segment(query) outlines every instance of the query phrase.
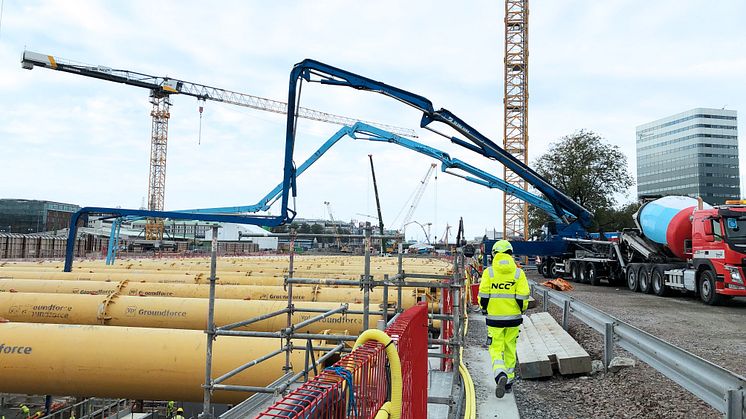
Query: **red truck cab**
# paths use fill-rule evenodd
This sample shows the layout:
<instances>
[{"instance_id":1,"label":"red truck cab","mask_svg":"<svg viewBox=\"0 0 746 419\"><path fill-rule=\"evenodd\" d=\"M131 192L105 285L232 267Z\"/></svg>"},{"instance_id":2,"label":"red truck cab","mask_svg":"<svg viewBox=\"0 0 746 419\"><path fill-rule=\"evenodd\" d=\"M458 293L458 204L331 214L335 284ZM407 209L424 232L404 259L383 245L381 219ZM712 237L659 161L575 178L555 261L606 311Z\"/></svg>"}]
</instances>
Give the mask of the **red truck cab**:
<instances>
[{"instance_id":1,"label":"red truck cab","mask_svg":"<svg viewBox=\"0 0 746 419\"><path fill-rule=\"evenodd\" d=\"M716 304L726 296L746 296L746 199L736 201L726 201L725 205L707 209L698 209L693 212L692 219L692 225L691 262L697 273L697 287L703 300Z\"/></svg>"}]
</instances>

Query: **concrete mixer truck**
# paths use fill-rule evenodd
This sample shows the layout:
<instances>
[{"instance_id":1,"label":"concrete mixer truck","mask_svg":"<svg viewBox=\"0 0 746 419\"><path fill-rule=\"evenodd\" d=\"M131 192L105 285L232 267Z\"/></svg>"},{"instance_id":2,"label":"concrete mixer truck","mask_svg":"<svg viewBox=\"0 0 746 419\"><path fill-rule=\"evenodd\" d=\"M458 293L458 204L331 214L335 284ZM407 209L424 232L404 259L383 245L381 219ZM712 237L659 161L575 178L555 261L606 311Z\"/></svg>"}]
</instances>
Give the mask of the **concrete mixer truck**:
<instances>
[{"instance_id":1,"label":"concrete mixer truck","mask_svg":"<svg viewBox=\"0 0 746 419\"><path fill-rule=\"evenodd\" d=\"M668 196L644 203L634 216L638 228L622 231L618 236L603 240L564 238L568 245L566 256L553 262L560 268L554 271L568 275L575 281L598 285L603 278L614 284L625 281L630 290L664 296L672 290L692 292L707 304L716 305L727 299L737 296L746 296L746 200L728 201L723 205L714 207L694 198L679 196Z\"/></svg>"}]
</instances>

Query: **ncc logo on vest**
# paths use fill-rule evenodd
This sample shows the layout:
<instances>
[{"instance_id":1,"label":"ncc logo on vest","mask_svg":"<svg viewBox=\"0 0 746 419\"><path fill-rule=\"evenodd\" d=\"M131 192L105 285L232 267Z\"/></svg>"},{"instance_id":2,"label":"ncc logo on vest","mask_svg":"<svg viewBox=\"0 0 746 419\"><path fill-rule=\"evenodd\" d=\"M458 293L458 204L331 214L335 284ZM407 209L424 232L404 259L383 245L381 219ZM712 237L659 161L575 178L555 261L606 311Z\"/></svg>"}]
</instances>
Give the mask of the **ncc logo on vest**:
<instances>
[{"instance_id":1,"label":"ncc logo on vest","mask_svg":"<svg viewBox=\"0 0 746 419\"><path fill-rule=\"evenodd\" d=\"M504 283L492 283L491 288L503 290L508 290L512 287L514 286L515 282L508 282Z\"/></svg>"}]
</instances>

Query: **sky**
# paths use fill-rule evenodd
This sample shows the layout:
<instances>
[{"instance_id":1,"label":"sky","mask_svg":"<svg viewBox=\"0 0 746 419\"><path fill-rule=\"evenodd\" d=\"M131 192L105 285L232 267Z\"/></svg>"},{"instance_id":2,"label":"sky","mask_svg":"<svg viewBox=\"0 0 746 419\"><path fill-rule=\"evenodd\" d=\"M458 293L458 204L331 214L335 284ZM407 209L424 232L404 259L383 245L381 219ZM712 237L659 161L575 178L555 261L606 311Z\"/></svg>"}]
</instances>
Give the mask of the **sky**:
<instances>
[{"instance_id":1,"label":"sky","mask_svg":"<svg viewBox=\"0 0 746 419\"><path fill-rule=\"evenodd\" d=\"M24 49L79 62L174 78L283 101L287 98L289 73L294 64L308 57L429 97L436 108L446 107L496 143L502 144L503 51L504 3L497 1L415 1L232 1L212 2L184 1L36 1L3 0L0 41L0 198L42 199L91 206L138 208L146 201L151 127L148 90L45 69L22 70L19 62ZM531 0L529 31L529 158L533 161L561 137L581 129L592 130L623 150L631 174L635 174L635 126L696 107L729 108L739 112L739 130L743 139L746 104L746 3L740 0L636 1ZM254 204L282 180L284 116L210 101L204 105L200 140L198 103L194 98L173 96L169 129L165 207L169 210ZM395 145L343 139L298 179L297 216L305 218L328 218L325 201L329 202L336 220L371 220L364 216L377 213L367 154L373 154L384 222L389 227L399 228L410 198L434 160ZM420 142L439 149L499 176L502 166L419 128L419 112L382 95L347 88L304 84L301 106L341 115L416 129ZM430 236L441 238L448 225L455 226L462 216L468 238L502 226L502 194L441 172L429 184L412 220L432 224ZM294 159L298 165L340 128L330 124L299 120ZM740 140L742 195L746 178L746 144ZM409 227L408 238L425 239L421 229ZM634 200L635 188L619 195L620 202Z\"/></svg>"}]
</instances>

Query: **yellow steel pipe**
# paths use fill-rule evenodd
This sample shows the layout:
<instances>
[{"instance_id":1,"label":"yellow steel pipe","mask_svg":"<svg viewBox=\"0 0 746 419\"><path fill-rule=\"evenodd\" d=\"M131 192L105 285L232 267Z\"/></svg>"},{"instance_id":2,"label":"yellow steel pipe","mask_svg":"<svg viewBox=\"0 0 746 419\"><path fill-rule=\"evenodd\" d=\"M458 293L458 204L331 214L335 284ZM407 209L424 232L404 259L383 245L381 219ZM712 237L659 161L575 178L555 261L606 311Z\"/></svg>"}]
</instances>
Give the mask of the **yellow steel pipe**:
<instances>
[{"instance_id":1,"label":"yellow steel pipe","mask_svg":"<svg viewBox=\"0 0 746 419\"><path fill-rule=\"evenodd\" d=\"M144 272L62 272L54 271L6 270L0 272L0 279L44 279L90 281L120 281L162 283L185 284L209 284L209 275L202 273L180 273ZM224 285L283 285L284 277L260 276L252 276L236 274L218 274L216 283ZM343 278L316 278L320 280L322 286L338 287L327 283L323 279L345 279ZM419 282L438 282L434 279L418 279ZM314 277L311 275L297 275L296 277ZM357 275L346 279L360 279ZM383 278L374 276L375 280Z\"/></svg>"},{"instance_id":2,"label":"yellow steel pipe","mask_svg":"<svg viewBox=\"0 0 746 419\"><path fill-rule=\"evenodd\" d=\"M5 279L0 279L0 292L79 294L105 295L115 293L125 296L202 298L209 298L209 286L201 284L168 284L124 281L118 282L62 280ZM293 287L293 301L363 303L363 294L357 287L329 287L297 285ZM259 300L287 301L287 291L281 286L272 286L218 285L215 290L217 299ZM417 303L418 290L413 289L405 289L402 293L402 304L405 309ZM370 303L380 304L383 300L383 289L379 287L370 292ZM397 290L391 290L388 297L390 305L394 305L397 297ZM418 293L424 296L424 292Z\"/></svg>"},{"instance_id":3,"label":"yellow steel pipe","mask_svg":"<svg viewBox=\"0 0 746 419\"><path fill-rule=\"evenodd\" d=\"M66 294L0 293L0 317L16 322L91 325L101 325L155 328L206 330L207 325L208 299L176 298L82 295ZM288 304L278 301L215 300L215 326L224 326L285 308ZM321 333L327 330L344 331L355 334L362 330L363 318L362 314L335 314L297 330L298 332ZM287 326L287 315L279 315L246 326L242 330L267 331L277 331ZM294 304L296 309L322 309L327 310L339 307L339 303L299 302ZM308 319L321 313L296 312L293 316L294 324ZM362 304L349 304L349 310L362 311ZM382 316L370 315L370 323L375 324ZM372 306L371 311L379 310L377 306Z\"/></svg>"},{"instance_id":4,"label":"yellow steel pipe","mask_svg":"<svg viewBox=\"0 0 746 419\"><path fill-rule=\"evenodd\" d=\"M35 394L54 394L87 397L123 398L141 400L157 400L202 401L205 372L205 335L202 331L117 327L15 323L0 323L0 393ZM220 336L213 344L213 379L241 365L278 349L278 340L270 339ZM252 386L266 386L283 374L285 356L279 355L250 368L227 380L225 384ZM249 393L217 391L213 395L214 402L235 404L247 398ZM304 351L292 351L291 360L296 372L304 367Z\"/></svg>"}]
</instances>

